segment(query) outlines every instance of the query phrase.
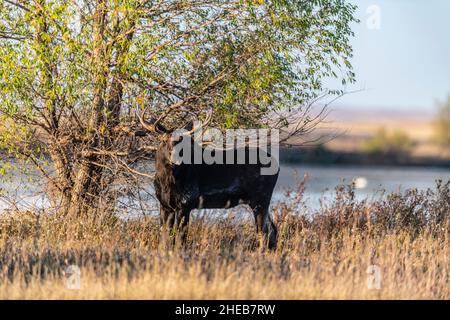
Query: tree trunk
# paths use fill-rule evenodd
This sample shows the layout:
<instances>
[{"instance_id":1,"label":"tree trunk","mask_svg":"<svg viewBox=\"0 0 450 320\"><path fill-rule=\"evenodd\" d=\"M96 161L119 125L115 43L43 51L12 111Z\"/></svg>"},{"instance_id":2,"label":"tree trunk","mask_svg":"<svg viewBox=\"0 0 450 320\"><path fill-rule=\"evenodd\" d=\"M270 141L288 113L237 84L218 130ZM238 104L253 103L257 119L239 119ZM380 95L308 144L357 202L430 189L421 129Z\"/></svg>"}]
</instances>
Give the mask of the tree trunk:
<instances>
[{"instance_id":1,"label":"tree trunk","mask_svg":"<svg viewBox=\"0 0 450 320\"><path fill-rule=\"evenodd\" d=\"M58 150L53 145L49 147L49 152L55 169L56 175L56 179L53 181L54 189L51 193L52 199L50 199L54 204L55 207L57 207L60 214L66 214L69 208L72 187L71 170L68 166L68 161L63 152Z\"/></svg>"},{"instance_id":2,"label":"tree trunk","mask_svg":"<svg viewBox=\"0 0 450 320\"><path fill-rule=\"evenodd\" d=\"M95 207L98 200L98 195L92 194L89 192L91 188L93 168L92 164L86 163L82 163L77 173L75 180L74 185L71 191L70 203L68 211L68 216L77 216L86 211L91 207Z\"/></svg>"},{"instance_id":3,"label":"tree trunk","mask_svg":"<svg viewBox=\"0 0 450 320\"><path fill-rule=\"evenodd\" d=\"M102 121L102 113L105 106L105 97L107 90L107 71L108 69L106 65L108 62L103 41L103 35L105 31L106 17L106 0L97 0L94 19L93 59L94 85L94 95L87 133L89 142L86 147L82 152L82 157L81 157L71 193L71 199L68 214L71 216L75 216L86 210L89 206L96 205L92 202L98 201L96 194L89 194L92 188L92 182L97 160L97 157L91 154L91 150L99 146L100 140L100 128Z\"/></svg>"},{"instance_id":4,"label":"tree trunk","mask_svg":"<svg viewBox=\"0 0 450 320\"><path fill-rule=\"evenodd\" d=\"M94 22L94 43L93 54L94 94L87 132L89 143L83 151L83 155L76 166L71 190L68 213L73 216L90 209L95 208L99 205L101 195L105 190L105 168L109 162L107 157L96 155L92 152L95 148L105 150L110 147L115 138L115 127L120 124L120 115L123 98L123 83L117 70L125 63L124 56L129 49L134 33L133 31L127 32L125 39L116 49L115 61L111 64L117 66L113 71L109 70L110 56L111 48L106 48L103 39L106 22L107 2L103 0L97 0ZM120 35L121 29L116 28L116 37ZM135 22L131 22L130 31L133 27Z\"/></svg>"}]
</instances>

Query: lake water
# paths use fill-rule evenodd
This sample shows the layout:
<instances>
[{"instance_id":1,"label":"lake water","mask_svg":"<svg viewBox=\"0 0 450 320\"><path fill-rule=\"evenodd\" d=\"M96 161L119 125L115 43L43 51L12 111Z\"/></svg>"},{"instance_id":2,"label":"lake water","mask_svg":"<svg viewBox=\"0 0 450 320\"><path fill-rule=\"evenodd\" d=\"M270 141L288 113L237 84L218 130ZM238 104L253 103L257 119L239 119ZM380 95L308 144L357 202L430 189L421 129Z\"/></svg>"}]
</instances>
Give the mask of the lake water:
<instances>
[{"instance_id":1,"label":"lake water","mask_svg":"<svg viewBox=\"0 0 450 320\"><path fill-rule=\"evenodd\" d=\"M421 190L435 187L435 180L440 179L446 181L450 180L450 169L419 167L378 167L356 166L322 166L299 164L301 165L282 165L273 198L274 203L283 198L285 190L296 186L306 173L307 179L305 194L305 204L312 209L320 207L320 201L331 201L334 196L334 187L343 184L349 184L355 180L357 187L355 194L358 199L373 199L378 198L383 194L382 189L388 193L396 191L403 191L410 188L417 188ZM36 195L32 183L28 182L26 176L16 175L11 182L5 183L0 182L0 188L13 193L19 199L19 206L30 207L44 207L47 202L44 194ZM0 209L5 209L11 204L0 198ZM156 206L152 205L147 207L155 211Z\"/></svg>"},{"instance_id":2,"label":"lake water","mask_svg":"<svg viewBox=\"0 0 450 320\"><path fill-rule=\"evenodd\" d=\"M306 174L308 177L306 185L305 197L306 202L310 207L317 208L320 204L320 199L331 200L334 195L334 188L339 185L344 184L349 184L355 181L357 187L355 191L357 199L374 199L381 196L383 190L389 193L414 188L421 190L425 190L436 186L435 181L439 179L446 181L450 180L450 168L408 167L383 167L353 166L339 166L333 165L329 166L301 165L285 165L281 167L279 179L276 188L274 199L281 199L283 196L283 190L296 185L299 178L301 178Z\"/></svg>"}]
</instances>

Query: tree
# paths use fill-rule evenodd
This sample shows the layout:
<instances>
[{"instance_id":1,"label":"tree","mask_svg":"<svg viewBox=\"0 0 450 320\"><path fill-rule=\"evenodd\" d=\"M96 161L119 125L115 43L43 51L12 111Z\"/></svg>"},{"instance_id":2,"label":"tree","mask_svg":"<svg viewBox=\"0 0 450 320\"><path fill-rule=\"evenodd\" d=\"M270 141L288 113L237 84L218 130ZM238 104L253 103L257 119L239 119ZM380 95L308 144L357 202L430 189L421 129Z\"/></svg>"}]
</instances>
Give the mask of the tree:
<instances>
[{"instance_id":1,"label":"tree","mask_svg":"<svg viewBox=\"0 0 450 320\"><path fill-rule=\"evenodd\" d=\"M323 94L340 94L322 87L322 80L327 77L342 77L343 83L355 80L349 60L352 53L349 39L353 34L350 28L355 7L342 0L299 1L291 0L82 0L67 1L47 0L0 0L0 114L3 126L0 144L16 157L33 164L47 180L52 191L52 199L62 213L77 214L89 207L96 207L102 197L113 203L118 195L111 190L112 183L132 172L135 164L151 151L152 138L137 138L136 113L145 108L157 117L166 116L166 125L178 127L189 114L202 118L207 110L213 110L213 123L220 127L286 126L285 110L299 111Z\"/></svg>"},{"instance_id":2,"label":"tree","mask_svg":"<svg viewBox=\"0 0 450 320\"><path fill-rule=\"evenodd\" d=\"M436 132L437 138L439 142L445 145L450 146L450 95L449 95L446 102L441 104L439 108L438 114L436 118Z\"/></svg>"}]
</instances>

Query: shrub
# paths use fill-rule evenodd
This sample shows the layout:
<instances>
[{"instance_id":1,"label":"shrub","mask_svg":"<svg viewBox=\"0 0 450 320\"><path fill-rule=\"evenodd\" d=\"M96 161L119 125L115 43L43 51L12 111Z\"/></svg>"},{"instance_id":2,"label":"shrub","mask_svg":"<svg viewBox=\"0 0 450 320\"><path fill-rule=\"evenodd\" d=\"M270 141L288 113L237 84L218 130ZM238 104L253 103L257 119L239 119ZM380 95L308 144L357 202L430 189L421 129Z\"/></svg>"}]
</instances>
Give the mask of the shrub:
<instances>
[{"instance_id":1,"label":"shrub","mask_svg":"<svg viewBox=\"0 0 450 320\"><path fill-rule=\"evenodd\" d=\"M438 114L435 121L435 125L436 137L439 142L444 145L450 146L450 95L449 95L446 102L440 105L439 108Z\"/></svg>"},{"instance_id":2,"label":"shrub","mask_svg":"<svg viewBox=\"0 0 450 320\"><path fill-rule=\"evenodd\" d=\"M364 151L370 154L379 154L400 155L407 154L411 151L414 144L410 138L403 132L398 130L392 133L388 133L384 128L380 128L373 137L364 143L363 148Z\"/></svg>"}]
</instances>

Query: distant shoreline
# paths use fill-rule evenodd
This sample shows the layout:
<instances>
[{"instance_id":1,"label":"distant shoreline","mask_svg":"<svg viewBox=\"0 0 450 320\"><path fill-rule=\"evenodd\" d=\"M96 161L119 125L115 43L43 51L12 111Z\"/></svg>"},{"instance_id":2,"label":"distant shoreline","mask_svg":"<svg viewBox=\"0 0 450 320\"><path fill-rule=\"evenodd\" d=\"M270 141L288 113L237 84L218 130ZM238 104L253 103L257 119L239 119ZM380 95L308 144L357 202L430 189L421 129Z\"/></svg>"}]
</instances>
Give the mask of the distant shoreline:
<instances>
[{"instance_id":1,"label":"distant shoreline","mask_svg":"<svg viewBox=\"0 0 450 320\"><path fill-rule=\"evenodd\" d=\"M362 152L348 151L340 151L332 150L322 147L282 147L280 150L280 162L283 164L298 164L302 163L307 164L348 165L377 166L407 166L430 167L441 167L450 168L450 159L426 156L412 156L404 154L371 154Z\"/></svg>"},{"instance_id":2,"label":"distant shoreline","mask_svg":"<svg viewBox=\"0 0 450 320\"><path fill-rule=\"evenodd\" d=\"M362 152L348 151L339 151L333 150L323 147L280 147L280 164L307 164L330 165L350 165L373 166L384 166L427 167L450 168L450 158L441 158L429 156L413 156L401 154L370 154ZM14 161L14 157L0 149L0 161Z\"/></svg>"}]
</instances>

